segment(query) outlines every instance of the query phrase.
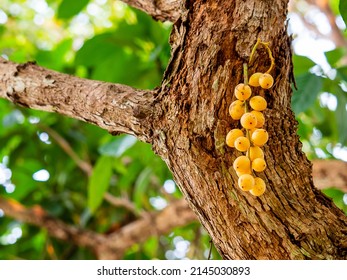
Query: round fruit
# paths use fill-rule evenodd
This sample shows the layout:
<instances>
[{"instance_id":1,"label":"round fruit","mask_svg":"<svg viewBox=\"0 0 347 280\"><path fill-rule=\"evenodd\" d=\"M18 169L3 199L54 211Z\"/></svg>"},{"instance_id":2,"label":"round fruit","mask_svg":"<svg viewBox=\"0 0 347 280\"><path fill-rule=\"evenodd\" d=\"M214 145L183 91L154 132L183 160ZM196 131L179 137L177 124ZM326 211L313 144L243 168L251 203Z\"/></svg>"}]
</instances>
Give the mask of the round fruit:
<instances>
[{"instance_id":1,"label":"round fruit","mask_svg":"<svg viewBox=\"0 0 347 280\"><path fill-rule=\"evenodd\" d=\"M246 171L236 171L237 176L240 177L241 175L248 174L252 174L252 172L250 169Z\"/></svg>"},{"instance_id":2,"label":"round fruit","mask_svg":"<svg viewBox=\"0 0 347 280\"><path fill-rule=\"evenodd\" d=\"M266 74L262 74L259 78L259 83L262 88L267 89L271 88L274 82L274 81L273 77L269 74L265 73Z\"/></svg>"},{"instance_id":3,"label":"round fruit","mask_svg":"<svg viewBox=\"0 0 347 280\"><path fill-rule=\"evenodd\" d=\"M248 191L252 189L254 187L255 181L253 176L249 174L244 174L239 177L238 182L239 187L244 191Z\"/></svg>"},{"instance_id":4,"label":"round fruit","mask_svg":"<svg viewBox=\"0 0 347 280\"><path fill-rule=\"evenodd\" d=\"M258 111L253 110L251 113L254 115L255 115L256 119L257 119L257 123L256 128L260 128L263 127L263 126L265 122L265 118L263 114L264 113L262 113Z\"/></svg>"},{"instance_id":5,"label":"round fruit","mask_svg":"<svg viewBox=\"0 0 347 280\"><path fill-rule=\"evenodd\" d=\"M233 167L235 171L239 172L243 172L245 173L250 171L250 159L246 156L240 156L236 158L233 164Z\"/></svg>"},{"instance_id":6,"label":"round fruit","mask_svg":"<svg viewBox=\"0 0 347 280\"><path fill-rule=\"evenodd\" d=\"M262 146L268 141L268 132L264 129L256 129L252 134L251 139L254 145L261 147Z\"/></svg>"},{"instance_id":7,"label":"round fruit","mask_svg":"<svg viewBox=\"0 0 347 280\"><path fill-rule=\"evenodd\" d=\"M264 158L264 154L261 148L257 146L252 146L251 148L250 146L249 153L249 157L252 162L256 159L259 158Z\"/></svg>"},{"instance_id":8,"label":"round fruit","mask_svg":"<svg viewBox=\"0 0 347 280\"><path fill-rule=\"evenodd\" d=\"M252 92L250 87L249 86L242 83L239 83L235 88L234 93L237 99L242 101L246 100L250 97Z\"/></svg>"},{"instance_id":9,"label":"round fruit","mask_svg":"<svg viewBox=\"0 0 347 280\"><path fill-rule=\"evenodd\" d=\"M243 132L239 129L233 129L229 131L226 137L226 144L230 147L234 147L234 143L236 139L242 136L244 136Z\"/></svg>"},{"instance_id":10,"label":"round fruit","mask_svg":"<svg viewBox=\"0 0 347 280\"><path fill-rule=\"evenodd\" d=\"M250 78L249 79L249 83L248 81L249 85L250 85L254 87L258 87L260 86L259 83L259 78L262 74L263 76L263 73L257 72L253 74L252 74Z\"/></svg>"},{"instance_id":11,"label":"round fruit","mask_svg":"<svg viewBox=\"0 0 347 280\"><path fill-rule=\"evenodd\" d=\"M240 137L239 137L235 140L234 145L237 150L243 152L247 151L250 147L250 142L248 138L243 136L242 136Z\"/></svg>"},{"instance_id":12,"label":"round fruit","mask_svg":"<svg viewBox=\"0 0 347 280\"><path fill-rule=\"evenodd\" d=\"M241 122L242 127L243 127L247 129L251 129L255 128L257 124L257 120L255 115L251 113L245 113L241 118L240 122Z\"/></svg>"},{"instance_id":13,"label":"round fruit","mask_svg":"<svg viewBox=\"0 0 347 280\"><path fill-rule=\"evenodd\" d=\"M261 172L265 170L266 166L266 163L264 159L262 158L257 158L252 161L252 169L257 172Z\"/></svg>"},{"instance_id":14,"label":"round fruit","mask_svg":"<svg viewBox=\"0 0 347 280\"><path fill-rule=\"evenodd\" d=\"M233 102L232 102L230 106L229 107L229 113L233 120L239 120L244 113L245 111L244 102L240 101L241 100L237 100Z\"/></svg>"},{"instance_id":15,"label":"round fruit","mask_svg":"<svg viewBox=\"0 0 347 280\"><path fill-rule=\"evenodd\" d=\"M252 109L258 111L262 111L266 109L267 108L267 104L266 99L260 96L255 96L250 99L249 103Z\"/></svg>"},{"instance_id":16,"label":"round fruit","mask_svg":"<svg viewBox=\"0 0 347 280\"><path fill-rule=\"evenodd\" d=\"M250 191L251 194L255 196L259 196L263 194L265 191L266 187L265 183L262 178L257 177L255 178L254 179L254 185L252 189Z\"/></svg>"}]
</instances>

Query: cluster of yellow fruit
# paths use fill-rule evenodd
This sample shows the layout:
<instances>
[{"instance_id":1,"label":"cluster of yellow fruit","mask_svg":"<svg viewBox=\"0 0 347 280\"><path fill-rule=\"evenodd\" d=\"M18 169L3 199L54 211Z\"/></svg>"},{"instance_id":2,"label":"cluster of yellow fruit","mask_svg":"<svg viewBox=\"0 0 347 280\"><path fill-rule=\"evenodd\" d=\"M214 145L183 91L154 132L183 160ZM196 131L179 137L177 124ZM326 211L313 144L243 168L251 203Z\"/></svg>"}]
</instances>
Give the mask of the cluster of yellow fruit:
<instances>
[{"instance_id":1,"label":"cluster of yellow fruit","mask_svg":"<svg viewBox=\"0 0 347 280\"><path fill-rule=\"evenodd\" d=\"M252 91L250 86L268 89L272 87L274 80L270 74L257 72L252 75L249 80L245 79L245 83L238 84L235 88L234 93L237 100L232 103L229 108L229 113L233 120L239 120L243 129L234 129L230 130L226 137L226 144L230 147L236 148L239 152L246 152L246 155L238 156L232 165L239 178L238 183L239 187L244 191L248 191L255 196L260 196L265 192L266 186L263 179L254 175L254 172L260 172L264 171L266 167L266 163L264 159L264 153L261 148L268 140L268 134L266 130L262 128L265 122L265 118L262 112L267 108L267 102L262 96L258 95L252 96Z\"/></svg>"}]
</instances>

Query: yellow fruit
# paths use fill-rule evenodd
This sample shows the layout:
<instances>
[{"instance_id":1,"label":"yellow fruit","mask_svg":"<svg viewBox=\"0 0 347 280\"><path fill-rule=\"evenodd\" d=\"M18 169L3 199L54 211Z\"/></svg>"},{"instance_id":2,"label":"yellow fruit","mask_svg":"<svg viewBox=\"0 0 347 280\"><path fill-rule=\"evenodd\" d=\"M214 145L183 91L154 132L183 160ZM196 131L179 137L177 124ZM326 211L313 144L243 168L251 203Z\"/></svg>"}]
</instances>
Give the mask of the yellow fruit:
<instances>
[{"instance_id":1,"label":"yellow fruit","mask_svg":"<svg viewBox=\"0 0 347 280\"><path fill-rule=\"evenodd\" d=\"M254 110L250 112L256 117L257 121L257 123L256 128L260 128L263 127L263 126L265 122L265 118L263 114L264 113L262 113L258 111L257 111Z\"/></svg>"},{"instance_id":2,"label":"yellow fruit","mask_svg":"<svg viewBox=\"0 0 347 280\"><path fill-rule=\"evenodd\" d=\"M254 187L255 181L253 176L249 174L244 174L239 177L238 182L239 187L244 191L248 191L252 189Z\"/></svg>"},{"instance_id":3,"label":"yellow fruit","mask_svg":"<svg viewBox=\"0 0 347 280\"><path fill-rule=\"evenodd\" d=\"M252 169L257 172L261 172L265 170L266 166L266 163L264 159L262 158L257 158L252 161Z\"/></svg>"},{"instance_id":4,"label":"yellow fruit","mask_svg":"<svg viewBox=\"0 0 347 280\"><path fill-rule=\"evenodd\" d=\"M261 148L257 146L252 146L251 148L250 146L249 153L249 157L251 161L253 161L257 158L264 158L264 154Z\"/></svg>"},{"instance_id":5,"label":"yellow fruit","mask_svg":"<svg viewBox=\"0 0 347 280\"><path fill-rule=\"evenodd\" d=\"M235 148L239 151L244 152L248 150L250 146L250 142L249 139L243 136L240 137L239 137L235 140L234 144Z\"/></svg>"},{"instance_id":6,"label":"yellow fruit","mask_svg":"<svg viewBox=\"0 0 347 280\"><path fill-rule=\"evenodd\" d=\"M264 193L266 189L266 185L262 178L257 177L255 178L254 179L254 185L252 189L250 191L251 194L255 196L259 196L263 194Z\"/></svg>"},{"instance_id":7,"label":"yellow fruit","mask_svg":"<svg viewBox=\"0 0 347 280\"><path fill-rule=\"evenodd\" d=\"M234 143L236 139L242 136L244 136L244 133L239 129L233 129L229 131L226 137L226 144L230 147L234 147Z\"/></svg>"},{"instance_id":8,"label":"yellow fruit","mask_svg":"<svg viewBox=\"0 0 347 280\"><path fill-rule=\"evenodd\" d=\"M259 83L259 78L262 74L263 76L263 73L257 72L253 74L252 74L250 78L249 79L249 83L248 81L249 85L250 85L254 87L258 87L260 86Z\"/></svg>"},{"instance_id":9,"label":"yellow fruit","mask_svg":"<svg viewBox=\"0 0 347 280\"><path fill-rule=\"evenodd\" d=\"M250 159L246 156L240 156L236 158L233 164L233 167L235 171L239 172L243 172L245 173L250 171L250 163L251 165Z\"/></svg>"},{"instance_id":10,"label":"yellow fruit","mask_svg":"<svg viewBox=\"0 0 347 280\"><path fill-rule=\"evenodd\" d=\"M256 129L252 134L251 139L253 144L260 147L264 145L268 140L268 134L266 130L264 129Z\"/></svg>"},{"instance_id":11,"label":"yellow fruit","mask_svg":"<svg viewBox=\"0 0 347 280\"><path fill-rule=\"evenodd\" d=\"M262 111L266 109L267 107L267 103L265 99L263 97L259 96L255 96L250 99L249 103L252 109L258 111Z\"/></svg>"},{"instance_id":12,"label":"yellow fruit","mask_svg":"<svg viewBox=\"0 0 347 280\"><path fill-rule=\"evenodd\" d=\"M230 106L229 107L229 113L233 120L239 120L244 113L245 113L245 109L244 102L243 102L239 100L235 100L237 101L232 102Z\"/></svg>"},{"instance_id":13,"label":"yellow fruit","mask_svg":"<svg viewBox=\"0 0 347 280\"><path fill-rule=\"evenodd\" d=\"M242 127L243 127L247 129L251 129L255 128L257 124L257 120L255 115L251 113L245 113L241 118L240 122L241 122Z\"/></svg>"},{"instance_id":14,"label":"yellow fruit","mask_svg":"<svg viewBox=\"0 0 347 280\"><path fill-rule=\"evenodd\" d=\"M246 100L250 97L252 92L250 87L249 86L242 83L239 83L235 88L234 93L237 99L242 101Z\"/></svg>"},{"instance_id":15,"label":"yellow fruit","mask_svg":"<svg viewBox=\"0 0 347 280\"><path fill-rule=\"evenodd\" d=\"M246 171L236 171L237 176L240 177L241 175L248 174L252 174L252 172L250 169Z\"/></svg>"},{"instance_id":16,"label":"yellow fruit","mask_svg":"<svg viewBox=\"0 0 347 280\"><path fill-rule=\"evenodd\" d=\"M273 77L269 74L266 73L262 75L259 78L259 83L262 88L267 89L271 88L274 82L274 81Z\"/></svg>"}]
</instances>

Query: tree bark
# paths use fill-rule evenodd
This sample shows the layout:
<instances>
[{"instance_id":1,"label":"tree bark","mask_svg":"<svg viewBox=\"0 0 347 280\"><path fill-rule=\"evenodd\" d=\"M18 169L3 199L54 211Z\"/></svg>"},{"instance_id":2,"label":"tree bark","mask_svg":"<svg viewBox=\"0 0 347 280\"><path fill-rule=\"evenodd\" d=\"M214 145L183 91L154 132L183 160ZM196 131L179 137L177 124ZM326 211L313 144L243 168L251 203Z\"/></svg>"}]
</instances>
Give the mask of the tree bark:
<instances>
[{"instance_id":1,"label":"tree bark","mask_svg":"<svg viewBox=\"0 0 347 280\"><path fill-rule=\"evenodd\" d=\"M293 80L290 41L285 27L287 1L221 1L186 1L186 7L189 12L176 22L171 38L173 47L172 58L165 74L157 111L162 113L155 119L159 121L153 126L162 128L154 136L154 149L165 160L187 200L211 236L216 247L224 259L347 259L347 220L345 215L326 197L314 188L311 173L311 166L301 149L301 144L297 135L297 123L290 108L291 88L290 84ZM265 156L268 167L261 177L265 180L268 187L264 196L257 198L241 191L237 186L237 176L231 167L234 159L240 154L225 146L225 136L228 130L237 126L238 122L233 121L227 114L229 105L233 99L233 88L242 81L242 64L248 61L252 47L258 38L268 42L276 62L276 66L272 73L275 78L275 86L265 94L269 108L265 111L266 121L266 128L269 133L269 141L265 148ZM269 65L266 53L261 51L249 70L264 72Z\"/></svg>"},{"instance_id":2,"label":"tree bark","mask_svg":"<svg viewBox=\"0 0 347 280\"><path fill-rule=\"evenodd\" d=\"M131 89L129 95L123 86L115 85L116 91L110 91L110 84L97 88L93 82L65 76L61 80L53 73L51 78L41 74L37 79L32 71L42 71L36 66L21 66L15 72L9 61L0 68L1 96L21 105L57 112L91 122L113 133L120 132L130 133L152 144L155 152L161 156L171 170L187 201L211 236L216 247L224 259L347 259L347 218L330 200L313 186L311 165L301 150L301 144L297 135L297 123L290 108L291 84L293 80L290 41L285 27L287 0L240 1L214 0L186 0L181 15L175 23L171 37L172 56L164 76L161 88L155 91L147 92ZM228 107L234 99L233 90L236 85L243 81L242 64L248 61L252 47L258 38L268 42L276 62L276 66L271 73L275 79L274 87L264 93L268 103L265 127L269 134L269 141L264 150L268 168L260 175L267 183L267 190L262 197L256 198L240 190L237 186L237 177L231 167L234 159L241 154L225 146L225 136L228 130L239 125L228 116ZM249 70L264 72L269 66L266 52L261 48ZM70 84L68 95L62 90L69 80L74 81ZM95 101L100 98L99 89L103 92L101 102ZM13 83L19 77L23 83Z\"/></svg>"}]
</instances>

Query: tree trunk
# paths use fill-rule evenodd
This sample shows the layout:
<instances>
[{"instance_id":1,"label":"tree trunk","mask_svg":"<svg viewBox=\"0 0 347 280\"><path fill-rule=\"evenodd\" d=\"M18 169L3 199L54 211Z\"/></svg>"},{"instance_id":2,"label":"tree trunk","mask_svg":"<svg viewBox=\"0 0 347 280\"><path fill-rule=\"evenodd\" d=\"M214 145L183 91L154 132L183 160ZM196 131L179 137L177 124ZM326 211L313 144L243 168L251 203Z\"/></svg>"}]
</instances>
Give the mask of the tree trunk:
<instances>
[{"instance_id":1,"label":"tree trunk","mask_svg":"<svg viewBox=\"0 0 347 280\"><path fill-rule=\"evenodd\" d=\"M293 79L290 43L285 24L286 18L287 1L281 0L274 1L266 0L206 1L186 1L187 11L175 25L171 38L173 46L172 57L166 72L156 109L157 114L153 138L154 149L166 162L189 203L210 235L220 254L226 259L347 259L347 220L345 215L326 197L314 188L311 173L311 165L302 151L302 146L296 133L297 123L290 108L291 86ZM261 177L265 180L267 187L266 193L258 199L240 190L237 185L237 176L231 167L234 159L241 154L225 146L225 137L229 129L238 127L238 121L233 121L228 114L228 107L234 99L233 90L236 85L243 81L242 64L248 61L252 47L258 38L269 43L277 66L271 73L275 79L274 87L265 93L269 108L265 111L266 121L266 129L269 133L269 141L264 150L268 167ZM265 72L269 65L269 60L265 51L260 50L256 59L250 69L251 72Z\"/></svg>"},{"instance_id":2,"label":"tree trunk","mask_svg":"<svg viewBox=\"0 0 347 280\"><path fill-rule=\"evenodd\" d=\"M123 132L135 135L143 141L151 143L155 152L161 156L171 170L187 201L209 233L217 249L224 259L347 259L347 218L330 200L313 186L311 165L301 150L301 144L297 135L297 123L290 108L291 85L293 81L290 40L286 32L286 12L288 1L284 0L233 0L187 0L180 10L181 16L175 23L171 37L172 56L159 90L145 92L122 86L74 78L30 64L18 65L0 60L0 96L27 107L56 112L96 124L112 133ZM249 60L251 50L258 38L270 44L276 64L271 73L275 79L274 87L264 93L269 106L265 111L266 122L265 127L269 134L269 141L264 148L267 169L260 176L265 180L267 187L265 194L258 198L240 190L237 185L237 176L231 167L234 160L240 153L225 146L225 136L230 129L238 126L240 122L232 120L228 113L228 108L233 99L234 86L243 81L242 65ZM264 72L269 66L269 60L264 49L259 49L250 70ZM162 18L168 14L159 10L151 1L128 1L147 11L155 11L155 16ZM146 7L145 2L153 4ZM159 1L166 4L171 1Z\"/></svg>"}]
</instances>

